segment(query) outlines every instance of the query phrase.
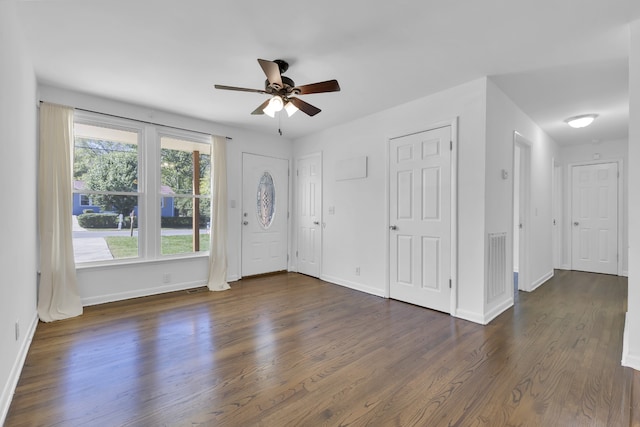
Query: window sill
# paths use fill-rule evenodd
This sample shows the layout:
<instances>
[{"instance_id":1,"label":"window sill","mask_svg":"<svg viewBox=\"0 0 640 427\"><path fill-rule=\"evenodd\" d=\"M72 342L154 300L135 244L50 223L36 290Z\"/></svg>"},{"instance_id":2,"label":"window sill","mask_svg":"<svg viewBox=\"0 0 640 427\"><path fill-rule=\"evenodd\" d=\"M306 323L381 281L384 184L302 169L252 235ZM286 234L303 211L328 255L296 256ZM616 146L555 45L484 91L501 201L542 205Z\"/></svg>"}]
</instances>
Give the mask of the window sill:
<instances>
[{"instance_id":1,"label":"window sill","mask_svg":"<svg viewBox=\"0 0 640 427\"><path fill-rule=\"evenodd\" d=\"M149 259L141 258L118 260L119 261L112 260L89 262L85 262L80 264L76 264L76 270L82 270L99 269L138 265L160 264L168 262L174 262L186 260L190 261L195 260L209 258L209 252L202 252L204 253L179 255L164 256L160 258Z\"/></svg>"}]
</instances>

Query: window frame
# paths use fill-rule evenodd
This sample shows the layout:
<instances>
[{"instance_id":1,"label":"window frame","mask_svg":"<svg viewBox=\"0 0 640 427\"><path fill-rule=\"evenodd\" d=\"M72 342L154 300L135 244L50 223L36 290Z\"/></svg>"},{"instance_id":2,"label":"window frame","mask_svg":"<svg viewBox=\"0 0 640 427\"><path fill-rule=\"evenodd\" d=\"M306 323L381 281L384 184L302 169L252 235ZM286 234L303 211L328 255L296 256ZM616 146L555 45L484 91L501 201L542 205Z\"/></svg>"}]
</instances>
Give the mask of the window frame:
<instances>
[{"instance_id":1,"label":"window frame","mask_svg":"<svg viewBox=\"0 0 640 427\"><path fill-rule=\"evenodd\" d=\"M213 139L210 135L198 132L193 132L174 128L91 112L75 111L74 118L74 128L76 123L109 128L137 133L138 169L138 185L137 192L107 192L80 190L73 189L73 193L90 195L97 194L136 196L138 200L137 208L138 212L138 256L129 258L119 258L97 261L80 262L76 261L77 268L98 266L132 264L184 258L200 258L209 256L209 251L189 252L163 255L161 245L161 213L165 195L161 194L161 136L207 144L210 148L209 156L213 157L212 149ZM73 178L75 134L72 143L72 176ZM210 193L207 197L213 202L213 197Z\"/></svg>"},{"instance_id":2,"label":"window frame","mask_svg":"<svg viewBox=\"0 0 640 427\"><path fill-rule=\"evenodd\" d=\"M161 179L162 159L161 155L162 151L162 138L164 137L178 140L182 140L188 143L208 145L210 151L206 154L210 156L210 179L212 179L213 173L213 138L209 135L161 126L158 126L157 139L156 138L158 151L157 158L158 187L157 188L158 198L169 197L161 192L162 178ZM178 193L174 189L174 194L171 196L174 200L174 210L176 199L185 198L194 201L196 198L200 200L210 199L210 207L213 203L212 190L212 182L210 182L210 195ZM158 257L164 259L171 258L194 257L208 255L210 250L204 251L179 253L171 254L162 254L161 243L158 248ZM161 222L161 208L158 211L158 221ZM161 228L160 226L159 240L162 241ZM208 216L211 217L211 211ZM212 245L210 241L209 247Z\"/></svg>"}]
</instances>

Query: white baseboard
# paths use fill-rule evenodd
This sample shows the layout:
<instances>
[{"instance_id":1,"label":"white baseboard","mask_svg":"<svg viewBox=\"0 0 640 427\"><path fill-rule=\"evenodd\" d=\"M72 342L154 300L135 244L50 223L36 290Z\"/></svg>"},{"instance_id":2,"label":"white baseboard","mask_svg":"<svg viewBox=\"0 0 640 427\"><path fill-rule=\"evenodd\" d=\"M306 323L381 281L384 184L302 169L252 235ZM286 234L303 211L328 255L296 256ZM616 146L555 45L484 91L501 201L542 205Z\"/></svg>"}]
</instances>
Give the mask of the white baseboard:
<instances>
[{"instance_id":1,"label":"white baseboard","mask_svg":"<svg viewBox=\"0 0 640 427\"><path fill-rule=\"evenodd\" d=\"M363 292L384 298L385 294L384 290L379 289L364 285L364 284L349 281L331 276L325 275L321 275L320 279L324 281L328 282L349 288L355 290Z\"/></svg>"},{"instance_id":2,"label":"white baseboard","mask_svg":"<svg viewBox=\"0 0 640 427\"><path fill-rule=\"evenodd\" d=\"M39 319L36 312L26 332L25 337L21 345L14 363L10 372L8 380L5 385L0 396L0 425L4 425L9 409L11 403L28 353Z\"/></svg>"},{"instance_id":3,"label":"white baseboard","mask_svg":"<svg viewBox=\"0 0 640 427\"><path fill-rule=\"evenodd\" d=\"M483 324L485 325L489 323L505 311L512 307L514 304L513 299L508 298L503 301L497 305L484 315L484 320Z\"/></svg>"},{"instance_id":4,"label":"white baseboard","mask_svg":"<svg viewBox=\"0 0 640 427\"><path fill-rule=\"evenodd\" d=\"M625 325L623 335L623 344L621 365L640 371L640 355L630 354L629 349L629 342L628 311L625 316Z\"/></svg>"},{"instance_id":5,"label":"white baseboard","mask_svg":"<svg viewBox=\"0 0 640 427\"><path fill-rule=\"evenodd\" d=\"M227 276L227 282L234 282L240 280L240 279L239 275L234 275L236 274Z\"/></svg>"},{"instance_id":6,"label":"white baseboard","mask_svg":"<svg viewBox=\"0 0 640 427\"><path fill-rule=\"evenodd\" d=\"M539 278L531 284L531 288L527 291L532 292L554 276L554 271L552 270L550 271Z\"/></svg>"},{"instance_id":7,"label":"white baseboard","mask_svg":"<svg viewBox=\"0 0 640 427\"><path fill-rule=\"evenodd\" d=\"M159 294L190 289L207 285L205 282L199 281L195 281L193 282L188 282L163 286L142 289L138 289L125 292L88 297L82 299L83 306L89 306L118 301L135 298Z\"/></svg>"},{"instance_id":8,"label":"white baseboard","mask_svg":"<svg viewBox=\"0 0 640 427\"><path fill-rule=\"evenodd\" d=\"M478 324L485 325L485 320L482 314L465 310L457 309L455 313L452 313L452 316Z\"/></svg>"}]
</instances>

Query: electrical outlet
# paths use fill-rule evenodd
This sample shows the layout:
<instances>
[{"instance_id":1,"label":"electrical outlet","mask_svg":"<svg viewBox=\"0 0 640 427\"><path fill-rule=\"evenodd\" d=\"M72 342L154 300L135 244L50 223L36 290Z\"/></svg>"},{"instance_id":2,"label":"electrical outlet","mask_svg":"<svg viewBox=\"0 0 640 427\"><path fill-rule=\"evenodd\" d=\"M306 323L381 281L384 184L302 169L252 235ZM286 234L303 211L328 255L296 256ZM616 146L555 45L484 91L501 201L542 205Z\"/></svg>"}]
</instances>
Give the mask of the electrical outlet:
<instances>
[{"instance_id":1,"label":"electrical outlet","mask_svg":"<svg viewBox=\"0 0 640 427\"><path fill-rule=\"evenodd\" d=\"M360 276L360 267L356 267L355 272L356 276Z\"/></svg>"},{"instance_id":2,"label":"electrical outlet","mask_svg":"<svg viewBox=\"0 0 640 427\"><path fill-rule=\"evenodd\" d=\"M20 336L20 331L19 322L20 321L16 320L15 325L15 340L18 341Z\"/></svg>"},{"instance_id":3,"label":"electrical outlet","mask_svg":"<svg viewBox=\"0 0 640 427\"><path fill-rule=\"evenodd\" d=\"M171 277L170 273L164 273L163 276L163 283L170 283L171 281Z\"/></svg>"}]
</instances>

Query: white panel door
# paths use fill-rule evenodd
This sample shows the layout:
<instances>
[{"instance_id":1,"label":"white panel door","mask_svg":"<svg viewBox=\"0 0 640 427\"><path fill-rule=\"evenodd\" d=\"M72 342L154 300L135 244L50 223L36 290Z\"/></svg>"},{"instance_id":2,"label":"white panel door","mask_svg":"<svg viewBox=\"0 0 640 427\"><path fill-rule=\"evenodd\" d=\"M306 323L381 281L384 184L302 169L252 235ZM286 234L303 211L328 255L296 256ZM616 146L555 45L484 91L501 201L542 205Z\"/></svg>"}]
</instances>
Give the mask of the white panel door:
<instances>
[{"instance_id":1,"label":"white panel door","mask_svg":"<svg viewBox=\"0 0 640 427\"><path fill-rule=\"evenodd\" d=\"M315 277L320 277L321 235L321 194L322 174L320 153L298 159L296 172L297 186L297 241L297 266L298 272Z\"/></svg>"},{"instance_id":2,"label":"white panel door","mask_svg":"<svg viewBox=\"0 0 640 427\"><path fill-rule=\"evenodd\" d=\"M572 269L591 272L610 274L617 274L618 226L618 170L617 163L606 163L593 165L573 166L572 171Z\"/></svg>"},{"instance_id":3,"label":"white panel door","mask_svg":"<svg viewBox=\"0 0 640 427\"><path fill-rule=\"evenodd\" d=\"M243 153L243 200L242 253L242 276L247 276L285 270L287 269L288 238L288 160L245 153Z\"/></svg>"},{"instance_id":4,"label":"white panel door","mask_svg":"<svg viewBox=\"0 0 640 427\"><path fill-rule=\"evenodd\" d=\"M451 291L449 286L451 259L451 127L447 126L390 140L390 298L449 313L451 309Z\"/></svg>"}]
</instances>

